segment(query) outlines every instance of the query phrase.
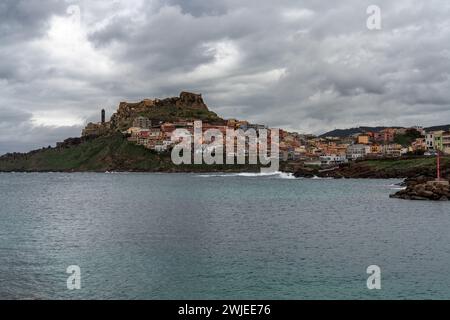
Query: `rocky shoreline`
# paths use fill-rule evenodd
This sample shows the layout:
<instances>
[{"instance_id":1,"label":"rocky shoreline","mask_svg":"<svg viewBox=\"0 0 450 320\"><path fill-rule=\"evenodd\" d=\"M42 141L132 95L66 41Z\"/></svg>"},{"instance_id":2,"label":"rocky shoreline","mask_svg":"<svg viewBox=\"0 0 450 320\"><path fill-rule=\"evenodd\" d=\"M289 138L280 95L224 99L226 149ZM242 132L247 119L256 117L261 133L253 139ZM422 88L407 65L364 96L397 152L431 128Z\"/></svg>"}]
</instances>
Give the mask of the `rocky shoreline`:
<instances>
[{"instance_id":1,"label":"rocky shoreline","mask_svg":"<svg viewBox=\"0 0 450 320\"><path fill-rule=\"evenodd\" d=\"M431 168L410 168L380 169L368 166L363 162L326 169L324 169L305 167L298 167L293 170L294 176L298 178L312 178L316 177L323 178L331 178L338 179L342 178L353 179L409 179L421 177L426 177L431 181L436 175L435 169ZM443 177L450 180L450 170L448 170L443 172Z\"/></svg>"},{"instance_id":2,"label":"rocky shoreline","mask_svg":"<svg viewBox=\"0 0 450 320\"><path fill-rule=\"evenodd\" d=\"M407 188L389 196L392 198L408 200L419 200L423 201L427 200L436 201L450 201L450 185L448 180L444 180L436 181L435 179L431 179L428 177L420 176L413 179L408 179L403 183Z\"/></svg>"},{"instance_id":3,"label":"rocky shoreline","mask_svg":"<svg viewBox=\"0 0 450 320\"><path fill-rule=\"evenodd\" d=\"M48 148L25 154L12 154L0 157L0 172L9 172L26 173L37 172L42 173L49 172L66 173L91 172L95 173L116 172L157 173L223 173L260 172L260 165L240 165L230 166L222 165L210 166L206 165L202 166L191 165L177 166L173 165L168 158L130 144L121 137L112 136L81 142L77 140L67 142L64 146L60 145L56 148ZM406 179L402 184L406 189L393 194L391 198L411 200L450 200L449 182L450 178L450 159L443 159L443 169L441 175L444 181L435 184L436 170L435 159L425 157L415 158L368 160L358 161L339 166L324 168L318 166L310 167L298 162L280 162L280 171L291 174L297 178L368 179ZM91 154L94 150L98 156L86 158L86 154Z\"/></svg>"},{"instance_id":4,"label":"rocky shoreline","mask_svg":"<svg viewBox=\"0 0 450 320\"><path fill-rule=\"evenodd\" d=\"M365 164L364 162L347 165L325 169L302 167L295 169L294 176L298 178L312 178L316 177L323 178L332 178L337 179L341 178L360 179L407 179L399 185L407 188L389 196L394 199L415 200L450 201L450 169L442 170L442 175L443 179L440 181L436 181L436 169L432 167L422 168L415 167L399 166L395 168L379 168Z\"/></svg>"}]
</instances>

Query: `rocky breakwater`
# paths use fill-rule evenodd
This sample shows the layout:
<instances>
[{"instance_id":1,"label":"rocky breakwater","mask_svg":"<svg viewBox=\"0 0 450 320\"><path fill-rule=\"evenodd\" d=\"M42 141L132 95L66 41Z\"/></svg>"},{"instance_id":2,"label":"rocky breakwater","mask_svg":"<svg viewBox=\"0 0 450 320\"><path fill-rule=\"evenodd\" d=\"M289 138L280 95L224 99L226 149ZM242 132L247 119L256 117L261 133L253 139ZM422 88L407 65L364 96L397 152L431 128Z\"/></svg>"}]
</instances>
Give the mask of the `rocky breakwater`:
<instances>
[{"instance_id":1,"label":"rocky breakwater","mask_svg":"<svg viewBox=\"0 0 450 320\"><path fill-rule=\"evenodd\" d=\"M420 177L409 179L405 181L406 189L400 191L390 196L392 198L402 199L409 200L420 200L443 201L450 201L450 185L448 180L440 180L442 181L431 180L427 177L420 176Z\"/></svg>"}]
</instances>

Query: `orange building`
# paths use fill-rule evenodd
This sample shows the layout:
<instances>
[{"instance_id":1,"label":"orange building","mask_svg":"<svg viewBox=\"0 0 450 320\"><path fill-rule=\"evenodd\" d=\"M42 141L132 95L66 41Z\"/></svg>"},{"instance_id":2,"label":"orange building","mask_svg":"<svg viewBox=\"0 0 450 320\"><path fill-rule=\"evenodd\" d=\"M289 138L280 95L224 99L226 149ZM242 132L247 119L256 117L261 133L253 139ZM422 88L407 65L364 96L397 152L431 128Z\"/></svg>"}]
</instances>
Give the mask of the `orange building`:
<instances>
[{"instance_id":1,"label":"orange building","mask_svg":"<svg viewBox=\"0 0 450 320\"><path fill-rule=\"evenodd\" d=\"M370 143L370 139L369 135L359 135L357 138L357 144L368 144Z\"/></svg>"}]
</instances>

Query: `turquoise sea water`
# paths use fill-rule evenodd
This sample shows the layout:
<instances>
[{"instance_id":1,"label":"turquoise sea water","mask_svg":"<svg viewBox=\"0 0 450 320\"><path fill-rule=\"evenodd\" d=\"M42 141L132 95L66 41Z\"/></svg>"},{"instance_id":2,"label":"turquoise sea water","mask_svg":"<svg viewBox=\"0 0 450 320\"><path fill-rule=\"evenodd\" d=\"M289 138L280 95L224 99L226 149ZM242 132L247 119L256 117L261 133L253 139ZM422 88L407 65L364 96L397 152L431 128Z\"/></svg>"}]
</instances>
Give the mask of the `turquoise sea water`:
<instances>
[{"instance_id":1,"label":"turquoise sea water","mask_svg":"<svg viewBox=\"0 0 450 320\"><path fill-rule=\"evenodd\" d=\"M0 298L7 299L393 299L450 299L450 203L412 202L388 198L398 180L307 180L291 179L285 175L262 176L246 175L146 174L17 174L0 174ZM382 270L382 291L369 291L366 286L368 265L379 265ZM68 291L66 285L66 267L77 264L81 269L82 290Z\"/></svg>"}]
</instances>

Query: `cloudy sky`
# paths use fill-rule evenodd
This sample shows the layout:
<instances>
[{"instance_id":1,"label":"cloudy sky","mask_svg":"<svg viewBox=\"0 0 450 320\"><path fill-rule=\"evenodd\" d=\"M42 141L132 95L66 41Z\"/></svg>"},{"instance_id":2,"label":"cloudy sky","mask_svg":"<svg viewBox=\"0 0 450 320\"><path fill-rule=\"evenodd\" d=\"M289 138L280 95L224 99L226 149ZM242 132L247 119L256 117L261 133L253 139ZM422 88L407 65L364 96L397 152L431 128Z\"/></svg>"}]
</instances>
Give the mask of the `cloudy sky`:
<instances>
[{"instance_id":1,"label":"cloudy sky","mask_svg":"<svg viewBox=\"0 0 450 320\"><path fill-rule=\"evenodd\" d=\"M183 90L202 93L208 105L221 116L239 118L302 132L322 133L330 129L363 125L433 125L450 123L450 2L446 0L345 0L341 1L309 0L147 0L1 0L0 5L0 154L11 151L24 151L49 145L70 136L78 136L82 127L87 121L98 120L101 107L105 108L110 116L120 101L139 101L145 98L176 96ZM367 24L369 4L381 7L381 30L368 30Z\"/></svg>"}]
</instances>

